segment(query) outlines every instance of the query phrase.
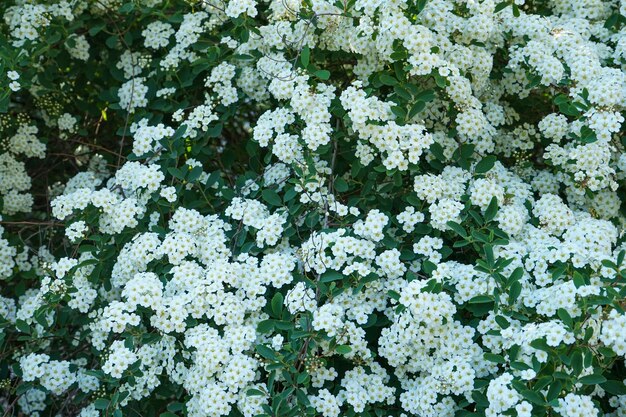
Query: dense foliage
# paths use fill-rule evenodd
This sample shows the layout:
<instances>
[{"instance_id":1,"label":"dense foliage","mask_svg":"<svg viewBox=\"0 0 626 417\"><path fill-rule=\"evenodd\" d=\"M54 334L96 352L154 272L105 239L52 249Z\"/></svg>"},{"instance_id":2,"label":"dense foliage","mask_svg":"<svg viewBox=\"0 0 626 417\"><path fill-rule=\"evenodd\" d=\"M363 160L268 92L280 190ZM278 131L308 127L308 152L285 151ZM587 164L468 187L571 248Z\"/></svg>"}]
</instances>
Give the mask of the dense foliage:
<instances>
[{"instance_id":1,"label":"dense foliage","mask_svg":"<svg viewBox=\"0 0 626 417\"><path fill-rule=\"evenodd\" d=\"M626 0L32 0L4 0L0 2L0 363L0 404L6 416L270 416L565 417L626 416L626 242L624 113L626 102Z\"/></svg>"}]
</instances>

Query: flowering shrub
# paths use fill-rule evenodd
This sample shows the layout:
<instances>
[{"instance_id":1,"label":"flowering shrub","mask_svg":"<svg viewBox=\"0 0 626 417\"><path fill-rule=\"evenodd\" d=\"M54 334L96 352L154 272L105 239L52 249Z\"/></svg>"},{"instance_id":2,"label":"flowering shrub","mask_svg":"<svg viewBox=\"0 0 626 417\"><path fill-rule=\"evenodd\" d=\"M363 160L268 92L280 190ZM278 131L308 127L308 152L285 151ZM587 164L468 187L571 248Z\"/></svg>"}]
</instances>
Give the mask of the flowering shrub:
<instances>
[{"instance_id":1,"label":"flowering shrub","mask_svg":"<svg viewBox=\"0 0 626 417\"><path fill-rule=\"evenodd\" d=\"M624 113L626 109L626 1L620 0L33 0L1 1L0 90L0 400L6 416L264 416L573 417L626 416L626 241Z\"/></svg>"}]
</instances>

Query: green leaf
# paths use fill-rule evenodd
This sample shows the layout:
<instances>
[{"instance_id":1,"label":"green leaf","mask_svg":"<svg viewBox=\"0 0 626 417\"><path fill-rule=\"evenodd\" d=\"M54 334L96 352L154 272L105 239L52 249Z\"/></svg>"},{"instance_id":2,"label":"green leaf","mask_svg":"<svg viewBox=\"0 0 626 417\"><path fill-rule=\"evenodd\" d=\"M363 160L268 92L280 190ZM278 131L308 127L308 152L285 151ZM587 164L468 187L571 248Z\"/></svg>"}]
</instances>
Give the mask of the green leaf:
<instances>
[{"instance_id":1,"label":"green leaf","mask_svg":"<svg viewBox=\"0 0 626 417\"><path fill-rule=\"evenodd\" d=\"M597 349L599 354L605 357L610 358L614 357L617 355L616 354L611 348L603 346L597 347Z\"/></svg>"},{"instance_id":2,"label":"green leaf","mask_svg":"<svg viewBox=\"0 0 626 417\"><path fill-rule=\"evenodd\" d=\"M310 61L310 50L308 46L304 46L304 47L301 52L300 59L301 62L304 68L308 68Z\"/></svg>"},{"instance_id":3,"label":"green leaf","mask_svg":"<svg viewBox=\"0 0 626 417\"><path fill-rule=\"evenodd\" d=\"M425 102L426 103L431 101L435 99L435 94L434 90L424 90L415 96L416 100Z\"/></svg>"},{"instance_id":4,"label":"green leaf","mask_svg":"<svg viewBox=\"0 0 626 417\"><path fill-rule=\"evenodd\" d=\"M328 80L330 77L330 72L327 70L318 70L313 74L317 77L322 80Z\"/></svg>"},{"instance_id":5,"label":"green leaf","mask_svg":"<svg viewBox=\"0 0 626 417\"><path fill-rule=\"evenodd\" d=\"M521 394L523 398L534 404L543 406L546 403L544 398L538 393L531 390L524 390L519 394Z\"/></svg>"},{"instance_id":6,"label":"green leaf","mask_svg":"<svg viewBox=\"0 0 626 417\"><path fill-rule=\"evenodd\" d=\"M171 412L175 412L180 411L184 408L184 404L179 402L173 402L169 404L168 403L167 410Z\"/></svg>"},{"instance_id":7,"label":"green leaf","mask_svg":"<svg viewBox=\"0 0 626 417\"><path fill-rule=\"evenodd\" d=\"M254 56L246 54L236 54L231 57L234 59L245 61L251 61L255 59Z\"/></svg>"},{"instance_id":8,"label":"green leaf","mask_svg":"<svg viewBox=\"0 0 626 417\"><path fill-rule=\"evenodd\" d=\"M453 247L456 248L464 247L470 245L471 243L471 241L465 240L461 241L457 241L453 243Z\"/></svg>"},{"instance_id":9,"label":"green leaf","mask_svg":"<svg viewBox=\"0 0 626 417\"><path fill-rule=\"evenodd\" d=\"M416 115L424 109L426 105L425 102L421 101L417 101L411 108L408 114L408 118L409 120L413 119Z\"/></svg>"},{"instance_id":10,"label":"green leaf","mask_svg":"<svg viewBox=\"0 0 626 417\"><path fill-rule=\"evenodd\" d=\"M569 103L570 100L568 96L564 94L558 94L554 97L553 101L557 106L565 103Z\"/></svg>"},{"instance_id":11,"label":"green leaf","mask_svg":"<svg viewBox=\"0 0 626 417\"><path fill-rule=\"evenodd\" d=\"M286 191L285 191L283 200L286 202L290 201L291 200L298 194L295 188L291 186L287 187L286 186Z\"/></svg>"},{"instance_id":12,"label":"green leaf","mask_svg":"<svg viewBox=\"0 0 626 417\"><path fill-rule=\"evenodd\" d=\"M510 367L517 370L527 370L532 368L527 364L523 362L518 361L514 361L510 363Z\"/></svg>"},{"instance_id":13,"label":"green leaf","mask_svg":"<svg viewBox=\"0 0 626 417\"><path fill-rule=\"evenodd\" d=\"M600 385L604 390L610 394L615 395L626 395L626 387L622 381L614 380L608 380L600 384Z\"/></svg>"},{"instance_id":14,"label":"green leaf","mask_svg":"<svg viewBox=\"0 0 626 417\"><path fill-rule=\"evenodd\" d=\"M560 307L557 311L557 315L566 326L570 328L573 328L573 320L569 313L564 309Z\"/></svg>"},{"instance_id":15,"label":"green leaf","mask_svg":"<svg viewBox=\"0 0 626 417\"><path fill-rule=\"evenodd\" d=\"M422 269L425 273L430 275L431 273L437 269L437 265L430 261L426 260L425 259L422 263Z\"/></svg>"},{"instance_id":16,"label":"green leaf","mask_svg":"<svg viewBox=\"0 0 626 417\"><path fill-rule=\"evenodd\" d=\"M303 384L308 379L309 375L305 372L301 372L297 377L296 380L298 384Z\"/></svg>"},{"instance_id":17,"label":"green leaf","mask_svg":"<svg viewBox=\"0 0 626 417\"><path fill-rule=\"evenodd\" d=\"M537 391L541 391L546 387L553 381L553 377L551 376L545 376L538 378L533 386L533 390Z\"/></svg>"},{"instance_id":18,"label":"green leaf","mask_svg":"<svg viewBox=\"0 0 626 417\"><path fill-rule=\"evenodd\" d=\"M461 144L453 154L453 158L459 165L461 167L467 170L469 170L471 166L470 159L473 154L475 146L471 144Z\"/></svg>"},{"instance_id":19,"label":"green leaf","mask_svg":"<svg viewBox=\"0 0 626 417\"><path fill-rule=\"evenodd\" d=\"M174 167L169 167L168 170L169 173L175 178L182 180L185 178L185 174L181 169Z\"/></svg>"},{"instance_id":20,"label":"green leaf","mask_svg":"<svg viewBox=\"0 0 626 417\"><path fill-rule=\"evenodd\" d=\"M294 328L294 324L290 321L284 321L280 320L282 321L275 321L275 327L280 330L291 330Z\"/></svg>"},{"instance_id":21,"label":"green leaf","mask_svg":"<svg viewBox=\"0 0 626 417\"><path fill-rule=\"evenodd\" d=\"M391 110L392 112L397 118L398 119L402 121L403 120L406 118L407 114L406 110L403 107L399 106L391 106Z\"/></svg>"},{"instance_id":22,"label":"green leaf","mask_svg":"<svg viewBox=\"0 0 626 417\"><path fill-rule=\"evenodd\" d=\"M562 384L560 381L556 380L551 384L547 394L546 397L547 401L549 402L553 400L557 399L562 389Z\"/></svg>"},{"instance_id":23,"label":"green leaf","mask_svg":"<svg viewBox=\"0 0 626 417\"><path fill-rule=\"evenodd\" d=\"M430 146L429 150L437 160L441 162L445 162L446 159L443 148L439 143L435 142Z\"/></svg>"},{"instance_id":24,"label":"green leaf","mask_svg":"<svg viewBox=\"0 0 626 417\"><path fill-rule=\"evenodd\" d=\"M203 168L200 166L196 166L191 169L188 173L187 178L186 178L188 182L194 182L199 179L203 172Z\"/></svg>"},{"instance_id":25,"label":"green leaf","mask_svg":"<svg viewBox=\"0 0 626 417\"><path fill-rule=\"evenodd\" d=\"M489 303L494 301L492 297L490 296L483 295L479 295L472 298L467 302L470 304L476 304L485 303Z\"/></svg>"},{"instance_id":26,"label":"green leaf","mask_svg":"<svg viewBox=\"0 0 626 417\"><path fill-rule=\"evenodd\" d=\"M262 196L263 200L271 205L276 206L281 206L282 202L280 196L274 191L270 189L264 189L262 192Z\"/></svg>"},{"instance_id":27,"label":"green leaf","mask_svg":"<svg viewBox=\"0 0 626 417\"><path fill-rule=\"evenodd\" d=\"M271 307L272 311L276 317L280 318L281 317L284 299L284 298L282 294L283 293L277 292L273 297L271 301Z\"/></svg>"},{"instance_id":28,"label":"green leaf","mask_svg":"<svg viewBox=\"0 0 626 417\"><path fill-rule=\"evenodd\" d=\"M397 79L396 79L390 75L384 73L379 76L379 80L380 80L382 84L389 86L394 86L399 83L398 82Z\"/></svg>"},{"instance_id":29,"label":"green leaf","mask_svg":"<svg viewBox=\"0 0 626 417\"><path fill-rule=\"evenodd\" d=\"M619 21L620 15L619 13L613 13L605 22L604 26L606 29L610 29L617 25Z\"/></svg>"},{"instance_id":30,"label":"green leaf","mask_svg":"<svg viewBox=\"0 0 626 417\"><path fill-rule=\"evenodd\" d=\"M23 382L19 384L16 389L15 392L16 395L21 395L32 388L33 388L33 384L31 383L27 383Z\"/></svg>"},{"instance_id":31,"label":"green leaf","mask_svg":"<svg viewBox=\"0 0 626 417\"><path fill-rule=\"evenodd\" d=\"M268 359L272 360L276 360L277 358L276 354L274 350L264 345L260 344L256 346L256 348L257 352L262 356Z\"/></svg>"},{"instance_id":32,"label":"green leaf","mask_svg":"<svg viewBox=\"0 0 626 417\"><path fill-rule=\"evenodd\" d=\"M571 364L570 366L572 370L572 375L578 375L582 371L583 363L583 358L581 353L580 350L577 350L572 353L571 358Z\"/></svg>"},{"instance_id":33,"label":"green leaf","mask_svg":"<svg viewBox=\"0 0 626 417\"><path fill-rule=\"evenodd\" d=\"M472 399L473 399L478 406L483 407L488 407L489 405L489 401L487 397L482 393L479 391L474 390L471 394Z\"/></svg>"},{"instance_id":34,"label":"green leaf","mask_svg":"<svg viewBox=\"0 0 626 417\"><path fill-rule=\"evenodd\" d=\"M103 410L107 409L110 403L111 402L107 399L96 399L94 403L94 407L99 410Z\"/></svg>"},{"instance_id":35,"label":"green leaf","mask_svg":"<svg viewBox=\"0 0 626 417\"><path fill-rule=\"evenodd\" d=\"M574 117L578 117L580 113L578 109L575 106L568 102L559 105L559 111L565 115Z\"/></svg>"},{"instance_id":36,"label":"green leaf","mask_svg":"<svg viewBox=\"0 0 626 417\"><path fill-rule=\"evenodd\" d=\"M399 300L401 296L398 292L391 290L390 289L387 293L388 296L393 299L397 301Z\"/></svg>"},{"instance_id":37,"label":"green leaf","mask_svg":"<svg viewBox=\"0 0 626 417\"><path fill-rule=\"evenodd\" d=\"M40 312L42 313L35 314L35 319L39 325L40 325L44 328L46 328L50 325L47 322L45 311Z\"/></svg>"},{"instance_id":38,"label":"green leaf","mask_svg":"<svg viewBox=\"0 0 626 417\"><path fill-rule=\"evenodd\" d=\"M78 247L77 251L80 253L91 252L89 253L97 252L97 248L95 246L91 245L87 245L83 244Z\"/></svg>"},{"instance_id":39,"label":"green leaf","mask_svg":"<svg viewBox=\"0 0 626 417\"><path fill-rule=\"evenodd\" d=\"M305 223L309 228L313 228L319 221L319 215L320 214L315 211L314 212L310 212L306 217L305 219Z\"/></svg>"},{"instance_id":40,"label":"green leaf","mask_svg":"<svg viewBox=\"0 0 626 417\"><path fill-rule=\"evenodd\" d=\"M349 187L347 182L341 177L337 177L335 180L334 185L335 190L339 192L344 192L348 191Z\"/></svg>"},{"instance_id":41,"label":"green leaf","mask_svg":"<svg viewBox=\"0 0 626 417\"><path fill-rule=\"evenodd\" d=\"M617 269L617 265L613 262L610 260L606 259L601 261L601 264L606 267L610 269L616 270Z\"/></svg>"},{"instance_id":42,"label":"green leaf","mask_svg":"<svg viewBox=\"0 0 626 417\"><path fill-rule=\"evenodd\" d=\"M573 281L576 288L580 288L580 287L585 285L585 280L583 276L577 271L575 271L573 275Z\"/></svg>"},{"instance_id":43,"label":"green leaf","mask_svg":"<svg viewBox=\"0 0 626 417\"><path fill-rule=\"evenodd\" d=\"M437 72L433 75L436 85L441 88L446 88L447 85L446 80L446 79Z\"/></svg>"},{"instance_id":44,"label":"green leaf","mask_svg":"<svg viewBox=\"0 0 626 417\"><path fill-rule=\"evenodd\" d=\"M207 132L206 130L206 135L209 137L217 137L221 134L223 127L224 126L220 123L217 124L208 128Z\"/></svg>"},{"instance_id":45,"label":"green leaf","mask_svg":"<svg viewBox=\"0 0 626 417\"><path fill-rule=\"evenodd\" d=\"M352 350L353 349L349 346L345 345L338 345L335 349L337 353L344 355L350 353Z\"/></svg>"},{"instance_id":46,"label":"green leaf","mask_svg":"<svg viewBox=\"0 0 626 417\"><path fill-rule=\"evenodd\" d=\"M504 357L500 355L491 353L484 353L484 357L487 361L502 364L506 363L506 361Z\"/></svg>"},{"instance_id":47,"label":"green leaf","mask_svg":"<svg viewBox=\"0 0 626 417\"><path fill-rule=\"evenodd\" d=\"M98 23L90 28L88 32L90 36L94 36L100 32L106 25L105 23Z\"/></svg>"},{"instance_id":48,"label":"green leaf","mask_svg":"<svg viewBox=\"0 0 626 417\"><path fill-rule=\"evenodd\" d=\"M607 382L607 380L603 375L597 374L593 374L591 375L587 375L582 377L578 379L578 382L583 384L586 385L595 385Z\"/></svg>"},{"instance_id":49,"label":"green leaf","mask_svg":"<svg viewBox=\"0 0 626 417\"><path fill-rule=\"evenodd\" d=\"M3 94L0 94L0 113L6 113L8 110L10 102L10 94L11 93L7 92Z\"/></svg>"},{"instance_id":50,"label":"green leaf","mask_svg":"<svg viewBox=\"0 0 626 417\"><path fill-rule=\"evenodd\" d=\"M582 126L580 130L580 137L579 139L584 143L592 143L597 141L597 137L595 131L590 128L586 126Z\"/></svg>"},{"instance_id":51,"label":"green leaf","mask_svg":"<svg viewBox=\"0 0 626 417\"><path fill-rule=\"evenodd\" d=\"M520 282L516 281L511 284L511 286L509 290L509 304L515 304L520 295L522 290L522 286Z\"/></svg>"},{"instance_id":52,"label":"green leaf","mask_svg":"<svg viewBox=\"0 0 626 417\"><path fill-rule=\"evenodd\" d=\"M493 168L497 159L495 156L491 155L484 157L481 161L477 163L474 170L476 174L482 174L487 172Z\"/></svg>"},{"instance_id":53,"label":"green leaf","mask_svg":"<svg viewBox=\"0 0 626 417\"><path fill-rule=\"evenodd\" d=\"M505 0L497 4L494 10L494 13L497 13L501 11L510 5L510 1L509 0Z\"/></svg>"},{"instance_id":54,"label":"green leaf","mask_svg":"<svg viewBox=\"0 0 626 417\"><path fill-rule=\"evenodd\" d=\"M265 396L265 393L257 389L251 388L246 391L246 394L249 396Z\"/></svg>"},{"instance_id":55,"label":"green leaf","mask_svg":"<svg viewBox=\"0 0 626 417\"><path fill-rule=\"evenodd\" d=\"M15 325L16 329L22 333L30 334L31 330L29 325L24 321L20 319L17 319Z\"/></svg>"},{"instance_id":56,"label":"green leaf","mask_svg":"<svg viewBox=\"0 0 626 417\"><path fill-rule=\"evenodd\" d=\"M510 325L509 321L504 317L499 315L498 314L495 318L495 320L502 329L505 329L509 327Z\"/></svg>"},{"instance_id":57,"label":"green leaf","mask_svg":"<svg viewBox=\"0 0 626 417\"><path fill-rule=\"evenodd\" d=\"M565 264L558 266L550 272L552 272L552 279L555 281L561 277L566 271L567 269L567 265Z\"/></svg>"},{"instance_id":58,"label":"green leaf","mask_svg":"<svg viewBox=\"0 0 626 417\"><path fill-rule=\"evenodd\" d=\"M498 211L498 202L496 197L494 195L491 200L485 212L484 217L486 222L488 222L492 221L495 217Z\"/></svg>"},{"instance_id":59,"label":"green leaf","mask_svg":"<svg viewBox=\"0 0 626 417\"><path fill-rule=\"evenodd\" d=\"M445 224L451 229L455 232L460 236L467 240L468 236L465 230L460 224L453 221L449 221Z\"/></svg>"},{"instance_id":60,"label":"green leaf","mask_svg":"<svg viewBox=\"0 0 626 417\"><path fill-rule=\"evenodd\" d=\"M524 268L522 267L517 267L511 274L507 281L507 285L510 286L515 282L519 282L522 277L524 272Z\"/></svg>"},{"instance_id":61,"label":"green leaf","mask_svg":"<svg viewBox=\"0 0 626 417\"><path fill-rule=\"evenodd\" d=\"M488 244L487 244L483 246L483 249L485 253L485 258L489 267L488 269L492 269L494 264L494 256L493 249L492 245Z\"/></svg>"},{"instance_id":62,"label":"green leaf","mask_svg":"<svg viewBox=\"0 0 626 417\"><path fill-rule=\"evenodd\" d=\"M529 345L534 348L540 350L547 352L550 352L551 347L547 344L545 338L540 338L542 339L536 339L530 342Z\"/></svg>"},{"instance_id":63,"label":"green leaf","mask_svg":"<svg viewBox=\"0 0 626 417\"><path fill-rule=\"evenodd\" d=\"M397 86L394 86L394 92L400 97L407 102L413 99L409 91L403 87L399 85L395 85Z\"/></svg>"},{"instance_id":64,"label":"green leaf","mask_svg":"<svg viewBox=\"0 0 626 417\"><path fill-rule=\"evenodd\" d=\"M345 276L340 272L332 270L327 270L327 271L320 275L320 281L324 283L341 280L345 278Z\"/></svg>"},{"instance_id":65,"label":"green leaf","mask_svg":"<svg viewBox=\"0 0 626 417\"><path fill-rule=\"evenodd\" d=\"M130 13L134 8L134 3L132 2L128 2L124 4L118 9L120 13L125 14Z\"/></svg>"},{"instance_id":66,"label":"green leaf","mask_svg":"<svg viewBox=\"0 0 626 417\"><path fill-rule=\"evenodd\" d=\"M271 319L267 319L269 320L263 320L258 323L257 328L257 332L262 333L262 334L271 332L274 329L275 321Z\"/></svg>"}]
</instances>

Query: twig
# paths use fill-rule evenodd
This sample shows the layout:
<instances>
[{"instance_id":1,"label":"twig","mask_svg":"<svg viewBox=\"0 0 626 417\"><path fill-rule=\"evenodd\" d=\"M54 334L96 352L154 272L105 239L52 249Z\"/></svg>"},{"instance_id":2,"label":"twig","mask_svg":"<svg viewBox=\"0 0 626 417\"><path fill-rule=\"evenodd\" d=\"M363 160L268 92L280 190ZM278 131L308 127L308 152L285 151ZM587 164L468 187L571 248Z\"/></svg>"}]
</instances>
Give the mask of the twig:
<instances>
[{"instance_id":1,"label":"twig","mask_svg":"<svg viewBox=\"0 0 626 417\"><path fill-rule=\"evenodd\" d=\"M42 222L34 221L0 221L0 224L7 225L23 225L42 226L61 227L65 227L65 224L60 222L50 221L40 221Z\"/></svg>"}]
</instances>

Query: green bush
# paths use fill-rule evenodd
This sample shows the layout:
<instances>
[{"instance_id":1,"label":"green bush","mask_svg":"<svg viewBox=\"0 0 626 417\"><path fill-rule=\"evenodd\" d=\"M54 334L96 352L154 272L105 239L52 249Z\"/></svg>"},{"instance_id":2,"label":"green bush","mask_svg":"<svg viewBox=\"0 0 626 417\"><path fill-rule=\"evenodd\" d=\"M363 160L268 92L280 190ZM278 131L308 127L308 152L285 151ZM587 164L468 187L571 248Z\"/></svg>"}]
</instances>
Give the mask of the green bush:
<instances>
[{"instance_id":1,"label":"green bush","mask_svg":"<svg viewBox=\"0 0 626 417\"><path fill-rule=\"evenodd\" d=\"M626 296L624 183L626 159L623 124L626 101L626 3L615 0L338 0L186 0L8 0L1 3L0 76L0 400L5 416L254 416L581 417L626 415Z\"/></svg>"}]
</instances>

